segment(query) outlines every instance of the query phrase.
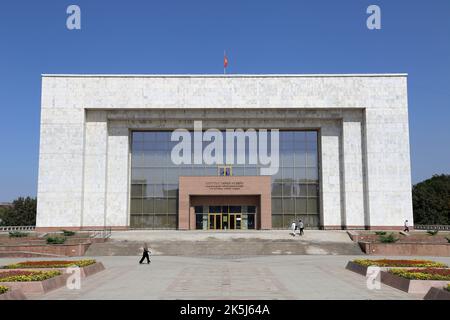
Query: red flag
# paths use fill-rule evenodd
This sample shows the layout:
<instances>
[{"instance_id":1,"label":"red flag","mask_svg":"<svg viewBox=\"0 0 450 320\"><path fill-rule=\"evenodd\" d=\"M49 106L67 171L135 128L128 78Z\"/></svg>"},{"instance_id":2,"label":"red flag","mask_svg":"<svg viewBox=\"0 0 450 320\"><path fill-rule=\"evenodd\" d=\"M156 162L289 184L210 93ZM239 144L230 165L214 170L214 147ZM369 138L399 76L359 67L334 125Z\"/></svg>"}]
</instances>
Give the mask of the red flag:
<instances>
[{"instance_id":1,"label":"red flag","mask_svg":"<svg viewBox=\"0 0 450 320\"><path fill-rule=\"evenodd\" d=\"M224 53L224 67L225 69L228 65L228 59L226 55L226 53Z\"/></svg>"}]
</instances>

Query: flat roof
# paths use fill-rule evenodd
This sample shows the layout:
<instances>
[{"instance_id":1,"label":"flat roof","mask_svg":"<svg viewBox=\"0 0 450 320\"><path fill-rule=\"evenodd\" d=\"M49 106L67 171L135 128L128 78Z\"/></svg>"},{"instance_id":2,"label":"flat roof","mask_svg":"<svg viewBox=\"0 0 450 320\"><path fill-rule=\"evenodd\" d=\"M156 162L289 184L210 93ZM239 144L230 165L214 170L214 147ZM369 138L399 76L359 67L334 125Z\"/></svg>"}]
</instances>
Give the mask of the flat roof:
<instances>
[{"instance_id":1,"label":"flat roof","mask_svg":"<svg viewBox=\"0 0 450 320\"><path fill-rule=\"evenodd\" d=\"M323 77L325 78L330 77L407 77L408 73L386 73L384 74L42 74L42 77L64 77L87 78L305 78L314 77L318 78Z\"/></svg>"}]
</instances>

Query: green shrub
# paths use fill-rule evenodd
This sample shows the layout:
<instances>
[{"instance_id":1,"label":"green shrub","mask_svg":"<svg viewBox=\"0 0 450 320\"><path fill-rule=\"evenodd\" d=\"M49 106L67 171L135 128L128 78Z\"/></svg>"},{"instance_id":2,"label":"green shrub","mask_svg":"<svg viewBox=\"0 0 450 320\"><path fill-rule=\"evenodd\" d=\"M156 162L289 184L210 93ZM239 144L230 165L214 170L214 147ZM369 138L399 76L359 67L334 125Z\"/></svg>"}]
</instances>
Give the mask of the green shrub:
<instances>
[{"instance_id":1,"label":"green shrub","mask_svg":"<svg viewBox=\"0 0 450 320\"><path fill-rule=\"evenodd\" d=\"M444 289L448 291L450 291L450 284L448 284Z\"/></svg>"},{"instance_id":2,"label":"green shrub","mask_svg":"<svg viewBox=\"0 0 450 320\"><path fill-rule=\"evenodd\" d=\"M380 242L383 243L394 243L398 241L399 239L394 236L394 233L390 233L389 235L380 235L379 238Z\"/></svg>"},{"instance_id":3,"label":"green shrub","mask_svg":"<svg viewBox=\"0 0 450 320\"><path fill-rule=\"evenodd\" d=\"M65 237L61 237L57 236L54 237L50 236L51 237L47 237L46 240L47 244L61 244L65 243L66 239Z\"/></svg>"},{"instance_id":4,"label":"green shrub","mask_svg":"<svg viewBox=\"0 0 450 320\"><path fill-rule=\"evenodd\" d=\"M70 236L74 236L76 233L73 231L66 230L62 230L64 236L66 237Z\"/></svg>"},{"instance_id":5,"label":"green shrub","mask_svg":"<svg viewBox=\"0 0 450 320\"><path fill-rule=\"evenodd\" d=\"M450 242L450 237L445 237L448 242L449 244Z\"/></svg>"},{"instance_id":6,"label":"green shrub","mask_svg":"<svg viewBox=\"0 0 450 320\"><path fill-rule=\"evenodd\" d=\"M414 280L432 280L445 281L450 280L450 270L446 269L430 268L425 269L393 269L389 270L389 272L396 275L407 279Z\"/></svg>"},{"instance_id":7,"label":"green shrub","mask_svg":"<svg viewBox=\"0 0 450 320\"><path fill-rule=\"evenodd\" d=\"M60 270L50 271L29 271L19 270L17 271L11 271L5 272L0 273L0 282L21 282L38 281L42 281L58 276L62 274Z\"/></svg>"},{"instance_id":8,"label":"green shrub","mask_svg":"<svg viewBox=\"0 0 450 320\"><path fill-rule=\"evenodd\" d=\"M438 230L428 230L427 233L432 236L435 236L438 232Z\"/></svg>"},{"instance_id":9,"label":"green shrub","mask_svg":"<svg viewBox=\"0 0 450 320\"><path fill-rule=\"evenodd\" d=\"M9 288L4 286L0 286L0 294L2 294L6 293L9 289Z\"/></svg>"},{"instance_id":10,"label":"green shrub","mask_svg":"<svg viewBox=\"0 0 450 320\"><path fill-rule=\"evenodd\" d=\"M24 232L18 231L12 231L10 232L9 233L9 237L12 238L27 237L28 235L29 234Z\"/></svg>"},{"instance_id":11,"label":"green shrub","mask_svg":"<svg viewBox=\"0 0 450 320\"><path fill-rule=\"evenodd\" d=\"M30 261L26 261L13 264L7 265L2 268L7 269L20 269L41 268L65 268L73 266L83 267L97 263L95 259L84 259L82 260L60 260Z\"/></svg>"},{"instance_id":12,"label":"green shrub","mask_svg":"<svg viewBox=\"0 0 450 320\"><path fill-rule=\"evenodd\" d=\"M386 235L386 232L384 231L376 231L375 234L380 236L381 235Z\"/></svg>"},{"instance_id":13,"label":"green shrub","mask_svg":"<svg viewBox=\"0 0 450 320\"><path fill-rule=\"evenodd\" d=\"M426 260L392 259L379 259L375 260L365 259L357 259L352 261L360 265L368 267L368 266L389 267L426 267L445 268L449 267L446 264L430 260Z\"/></svg>"}]
</instances>

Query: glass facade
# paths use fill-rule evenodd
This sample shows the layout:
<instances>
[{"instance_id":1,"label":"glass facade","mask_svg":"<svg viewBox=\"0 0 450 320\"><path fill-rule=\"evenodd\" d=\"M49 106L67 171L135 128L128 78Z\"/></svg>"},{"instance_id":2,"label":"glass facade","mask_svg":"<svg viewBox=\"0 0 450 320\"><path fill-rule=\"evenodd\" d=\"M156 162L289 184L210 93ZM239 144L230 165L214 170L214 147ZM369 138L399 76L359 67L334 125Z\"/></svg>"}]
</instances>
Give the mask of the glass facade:
<instances>
[{"instance_id":1,"label":"glass facade","mask_svg":"<svg viewBox=\"0 0 450 320\"><path fill-rule=\"evenodd\" d=\"M248 176L259 175L261 166L257 164L221 165L177 165L172 162L170 157L172 148L179 142L171 142L171 131L133 131L132 135L131 158L131 186L130 227L135 228L151 228L158 229L169 228L173 229L177 228L178 197L178 176L215 176L219 175ZM279 131L280 141L279 145L280 163L278 173L272 176L272 220L273 228L288 228L293 220L303 219L306 227L319 227L319 181L318 176L319 168L317 136L317 131ZM249 225L254 226L254 217L250 217ZM196 222L198 228L203 222L198 218ZM204 147L211 142L203 142Z\"/></svg>"}]
</instances>

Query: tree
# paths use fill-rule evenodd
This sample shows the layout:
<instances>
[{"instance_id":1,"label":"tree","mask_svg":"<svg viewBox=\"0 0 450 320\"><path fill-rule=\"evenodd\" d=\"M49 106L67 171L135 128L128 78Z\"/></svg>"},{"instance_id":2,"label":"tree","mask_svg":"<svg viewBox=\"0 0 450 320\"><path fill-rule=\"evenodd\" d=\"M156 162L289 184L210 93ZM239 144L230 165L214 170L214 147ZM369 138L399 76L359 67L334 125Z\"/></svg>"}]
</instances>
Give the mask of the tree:
<instances>
[{"instance_id":1,"label":"tree","mask_svg":"<svg viewBox=\"0 0 450 320\"><path fill-rule=\"evenodd\" d=\"M450 175L442 175L435 175L431 178L414 185L412 192L413 202L414 222L417 224L423 224L428 225L433 224L450 225Z\"/></svg>"},{"instance_id":2,"label":"tree","mask_svg":"<svg viewBox=\"0 0 450 320\"><path fill-rule=\"evenodd\" d=\"M37 202L36 198L32 198L28 197L26 198L20 197L13 201L12 207L7 208L3 208L2 213L0 211L1 225L8 226L34 226L36 223L36 206Z\"/></svg>"}]
</instances>

